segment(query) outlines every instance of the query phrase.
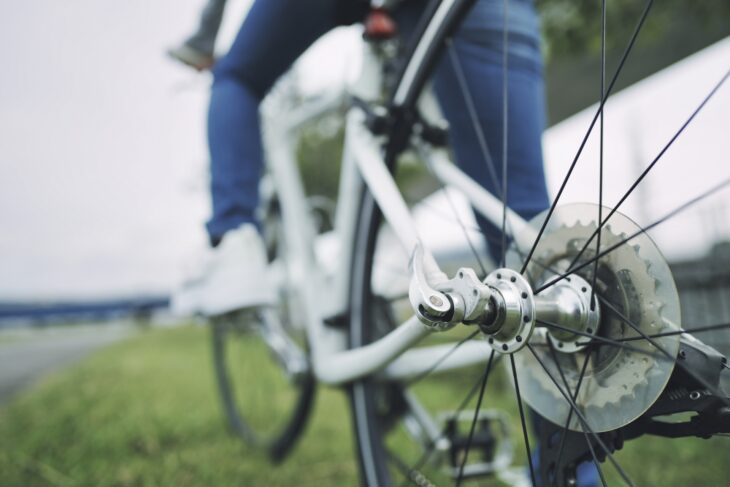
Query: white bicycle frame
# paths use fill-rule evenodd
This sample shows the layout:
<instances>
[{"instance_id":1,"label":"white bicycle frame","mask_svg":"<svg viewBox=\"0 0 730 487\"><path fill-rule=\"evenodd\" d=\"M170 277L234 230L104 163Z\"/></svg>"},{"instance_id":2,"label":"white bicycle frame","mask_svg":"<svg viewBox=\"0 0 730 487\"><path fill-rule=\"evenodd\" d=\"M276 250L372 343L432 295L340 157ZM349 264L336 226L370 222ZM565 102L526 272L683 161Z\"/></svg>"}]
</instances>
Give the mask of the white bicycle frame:
<instances>
[{"instance_id":1,"label":"white bicycle frame","mask_svg":"<svg viewBox=\"0 0 730 487\"><path fill-rule=\"evenodd\" d=\"M411 257L421 239L416 224L382 157L382 139L373 135L365 125L365 115L361 108L351 107L346 118L346 132L333 234L327 237L334 239L338 263L333 271L317 260L314 250L318 236L309 211L295 157L298 129L305 123L342 105L342 96L330 96L287 112L287 117L263 115L264 135L268 169L276 188L282 215L284 233L287 244L288 278L297 295L297 302L304 317L314 375L321 382L333 385L343 384L374 373L385 379L404 379L424 373L454 346L449 344L408 349L432 332L414 316L377 341L357 349L348 349L346 330L327 325L325 319L346 314L349 305L350 276L359 205L364 189L370 191L398 240ZM419 153L426 159L434 174L444 184L462 192L476 211L499 227L502 223L502 203L454 165L445 151L420 142ZM381 63L368 43L363 43L364 51L360 77L347 93L363 100L377 100L381 81ZM449 370L483 362L492 350L484 340L472 340L462 345L458 354L450 354L432 372ZM514 212L507 210L507 224L515 238L515 244L520 250L529 249L534 239L534 231ZM428 275L442 273L430 251L425 247L425 264ZM267 107L280 115L282 107L271 101Z\"/></svg>"}]
</instances>

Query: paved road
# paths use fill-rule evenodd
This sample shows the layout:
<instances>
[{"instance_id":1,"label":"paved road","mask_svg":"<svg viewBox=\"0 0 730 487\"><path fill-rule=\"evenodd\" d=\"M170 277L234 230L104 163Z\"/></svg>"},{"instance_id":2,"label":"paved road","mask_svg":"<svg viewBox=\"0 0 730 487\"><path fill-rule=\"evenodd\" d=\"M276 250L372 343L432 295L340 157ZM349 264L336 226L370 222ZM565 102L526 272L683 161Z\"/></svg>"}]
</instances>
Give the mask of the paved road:
<instances>
[{"instance_id":1,"label":"paved road","mask_svg":"<svg viewBox=\"0 0 730 487\"><path fill-rule=\"evenodd\" d=\"M13 395L45 374L55 371L79 360L95 349L108 345L134 333L134 328L127 325L100 325L96 326L51 328L46 330L5 332L0 335L0 405L6 403Z\"/></svg>"}]
</instances>

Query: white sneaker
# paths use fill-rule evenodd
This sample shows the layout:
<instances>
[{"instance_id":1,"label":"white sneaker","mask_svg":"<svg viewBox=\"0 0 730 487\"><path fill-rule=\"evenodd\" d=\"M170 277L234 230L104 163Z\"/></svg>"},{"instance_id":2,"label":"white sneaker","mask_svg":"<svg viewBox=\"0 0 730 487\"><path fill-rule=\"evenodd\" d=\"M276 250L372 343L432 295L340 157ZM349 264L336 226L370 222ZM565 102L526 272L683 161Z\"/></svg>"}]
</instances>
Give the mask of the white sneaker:
<instances>
[{"instance_id":1,"label":"white sneaker","mask_svg":"<svg viewBox=\"0 0 730 487\"><path fill-rule=\"evenodd\" d=\"M205 264L200 274L185 282L172 297L171 306L173 313L180 315L202 314L208 316L216 316L241 309L274 304L276 299L276 293L269 273L265 248L262 238L253 224L245 224L237 229L227 232L217 247L213 249L210 257Z\"/></svg>"}]
</instances>

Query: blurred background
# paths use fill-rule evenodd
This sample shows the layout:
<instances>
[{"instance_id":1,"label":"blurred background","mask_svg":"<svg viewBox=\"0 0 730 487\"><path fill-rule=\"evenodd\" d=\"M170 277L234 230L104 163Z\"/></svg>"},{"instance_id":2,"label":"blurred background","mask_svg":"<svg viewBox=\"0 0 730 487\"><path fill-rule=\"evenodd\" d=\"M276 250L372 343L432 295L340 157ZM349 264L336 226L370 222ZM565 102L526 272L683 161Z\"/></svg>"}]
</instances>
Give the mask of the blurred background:
<instances>
[{"instance_id":1,"label":"blurred background","mask_svg":"<svg viewBox=\"0 0 730 487\"><path fill-rule=\"evenodd\" d=\"M128 485L240 483L237 479L258 478L260 461L225 433L216 401L206 331L169 315L168 296L207 246L204 226L209 210L205 118L211 76L192 71L164 55L194 30L204 1L33 0L0 3L0 51L3 60L0 93L0 485ZM730 66L730 2L666 0L654 8L606 107L606 205L611 206L663 148ZM595 110L600 94L600 2L538 0L543 20L549 123L543 142L550 192L555 195ZM724 190L650 232L669 260L682 295L684 322L698 326L730 320L730 192ZM730 174L728 123L730 88L723 86L621 210L646 226ZM325 391L319 402L326 413L342 420L331 424L318 413L311 428L320 435L340 435L334 445L304 445L284 468L268 472L270 483L286 485L305 465L312 483L349 484L356 472L349 444L346 404L337 392ZM299 60L288 82L295 98L341 91L357 71L361 28L336 29ZM334 199L343 134L339 114L306 126L298 153L308 192ZM615 0L608 2L607 73L612 74L643 8L643 2ZM591 137L562 202L595 200L598 138ZM246 0L230 0L216 50L224 54L251 2ZM728 333L718 332L707 340L730 354Z\"/></svg>"}]
</instances>

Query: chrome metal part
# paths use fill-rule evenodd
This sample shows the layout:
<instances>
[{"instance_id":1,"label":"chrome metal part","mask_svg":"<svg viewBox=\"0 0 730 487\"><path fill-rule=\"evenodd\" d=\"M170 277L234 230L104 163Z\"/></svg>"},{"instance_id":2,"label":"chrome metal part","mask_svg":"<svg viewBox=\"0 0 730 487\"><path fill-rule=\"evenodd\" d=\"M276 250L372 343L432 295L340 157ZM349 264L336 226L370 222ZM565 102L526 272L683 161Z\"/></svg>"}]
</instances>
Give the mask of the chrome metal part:
<instances>
[{"instance_id":1,"label":"chrome metal part","mask_svg":"<svg viewBox=\"0 0 730 487\"><path fill-rule=\"evenodd\" d=\"M561 353L573 353L584 349L589 341L585 334L593 335L597 332L600 319L600 305L588 282L578 275L574 275L549 288L546 292L535 296L535 302L537 319L545 322L559 324L563 327L573 330L579 333L572 333L566 330L551 329L548 336L552 343ZM593 306L591 306L591 296L593 296Z\"/></svg>"},{"instance_id":2,"label":"chrome metal part","mask_svg":"<svg viewBox=\"0 0 730 487\"><path fill-rule=\"evenodd\" d=\"M535 326L535 303L531 287L527 280L516 271L506 268L495 270L487 276L485 283L494 290L494 305L496 309L496 315L491 323L485 323L480 325L483 332L488 335L488 342L495 350L501 353L513 353L524 347L529 340Z\"/></svg>"},{"instance_id":3,"label":"chrome metal part","mask_svg":"<svg viewBox=\"0 0 730 487\"><path fill-rule=\"evenodd\" d=\"M443 293L433 288L428 280L424 263L424 251L420 241L416 246L411 261L412 277L409 289L409 299L418 318L424 325L437 331L445 331L457 324L453 319L456 312L454 302Z\"/></svg>"},{"instance_id":4,"label":"chrome metal part","mask_svg":"<svg viewBox=\"0 0 730 487\"><path fill-rule=\"evenodd\" d=\"M478 278L474 270L467 268L460 268L457 272L457 277L445 283L440 288L450 295L454 301L459 300L460 321L466 324L474 324L491 323L494 319L496 315L496 309L493 303L493 293L490 288L481 282Z\"/></svg>"},{"instance_id":5,"label":"chrome metal part","mask_svg":"<svg viewBox=\"0 0 730 487\"><path fill-rule=\"evenodd\" d=\"M420 321L430 328L436 331L446 331L458 323L473 324L489 324L496 318L496 311L494 293L488 286L481 282L474 271L468 268L460 268L453 279L445 280L432 284L428 279L424 264L424 253L420 243L416 248L411 261L412 277L409 289L409 298L412 306Z\"/></svg>"}]
</instances>

